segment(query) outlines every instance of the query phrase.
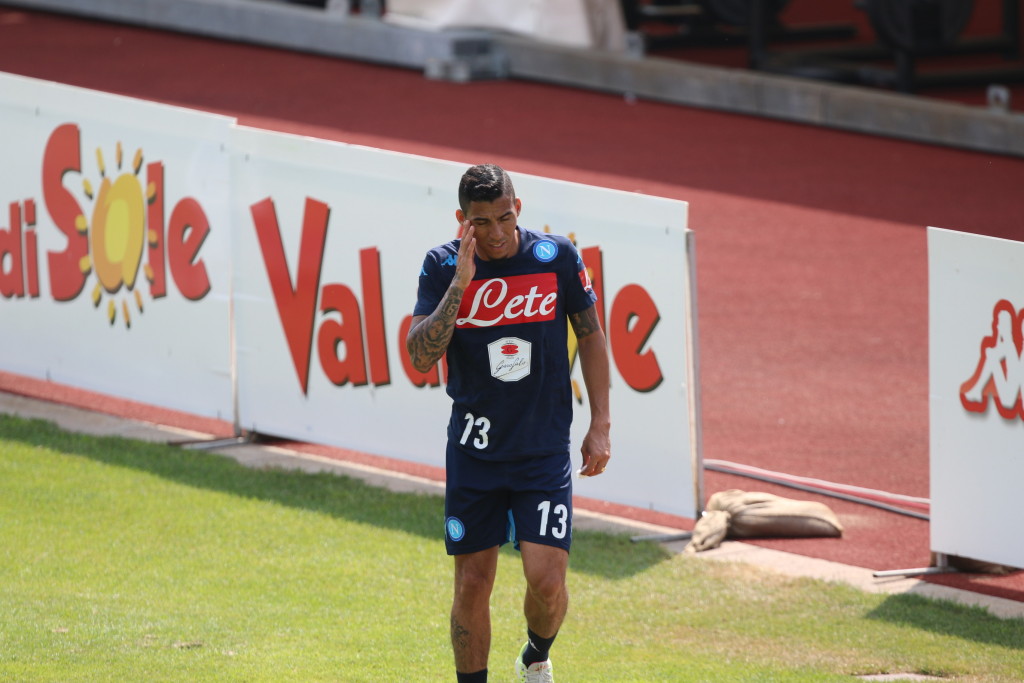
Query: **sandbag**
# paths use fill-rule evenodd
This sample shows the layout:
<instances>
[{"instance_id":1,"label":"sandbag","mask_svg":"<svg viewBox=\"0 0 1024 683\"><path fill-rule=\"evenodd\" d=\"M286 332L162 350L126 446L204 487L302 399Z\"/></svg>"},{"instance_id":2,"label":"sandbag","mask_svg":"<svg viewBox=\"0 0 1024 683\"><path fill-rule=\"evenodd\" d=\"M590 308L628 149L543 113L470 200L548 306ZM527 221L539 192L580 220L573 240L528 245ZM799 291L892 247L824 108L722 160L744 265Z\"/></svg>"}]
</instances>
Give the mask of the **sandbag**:
<instances>
[{"instance_id":1,"label":"sandbag","mask_svg":"<svg viewBox=\"0 0 1024 683\"><path fill-rule=\"evenodd\" d=\"M714 494L709 500L706 509L726 511L730 514L728 538L780 537L838 537L842 535L843 527L834 513L823 503L812 501L798 501L766 493L729 490Z\"/></svg>"},{"instance_id":2,"label":"sandbag","mask_svg":"<svg viewBox=\"0 0 1024 683\"><path fill-rule=\"evenodd\" d=\"M694 553L718 547L725 538L728 531L730 514L724 511L704 511L700 519L696 522L690 541L684 549L684 553Z\"/></svg>"}]
</instances>

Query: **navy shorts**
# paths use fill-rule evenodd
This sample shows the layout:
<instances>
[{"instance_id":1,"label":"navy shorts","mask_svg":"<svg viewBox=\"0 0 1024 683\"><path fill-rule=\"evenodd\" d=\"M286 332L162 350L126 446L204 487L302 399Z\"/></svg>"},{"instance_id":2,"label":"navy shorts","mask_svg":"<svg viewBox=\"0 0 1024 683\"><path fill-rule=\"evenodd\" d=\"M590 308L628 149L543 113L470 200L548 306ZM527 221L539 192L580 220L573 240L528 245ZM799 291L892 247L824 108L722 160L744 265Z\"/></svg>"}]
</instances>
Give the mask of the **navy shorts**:
<instances>
[{"instance_id":1,"label":"navy shorts","mask_svg":"<svg viewBox=\"0 0 1024 683\"><path fill-rule=\"evenodd\" d=\"M446 549L450 556L480 551L512 541L519 547L519 541L526 541L570 550L572 534L572 494L571 461L568 454L544 456L512 461L488 461L473 457L449 445L447 449L447 475L445 505L445 527Z\"/></svg>"}]
</instances>

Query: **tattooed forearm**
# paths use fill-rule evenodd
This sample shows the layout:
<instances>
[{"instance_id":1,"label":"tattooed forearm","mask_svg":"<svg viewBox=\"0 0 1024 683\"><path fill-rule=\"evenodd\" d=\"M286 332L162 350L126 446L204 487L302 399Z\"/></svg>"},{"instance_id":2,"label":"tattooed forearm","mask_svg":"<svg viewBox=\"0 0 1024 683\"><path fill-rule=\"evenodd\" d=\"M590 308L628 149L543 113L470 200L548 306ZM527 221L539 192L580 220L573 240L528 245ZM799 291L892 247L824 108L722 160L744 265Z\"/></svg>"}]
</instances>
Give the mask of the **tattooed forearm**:
<instances>
[{"instance_id":1,"label":"tattooed forearm","mask_svg":"<svg viewBox=\"0 0 1024 683\"><path fill-rule=\"evenodd\" d=\"M435 311L431 315L414 318L407 340L407 348L414 367L421 372L426 372L444 355L451 340L464 289L453 282Z\"/></svg>"},{"instance_id":2,"label":"tattooed forearm","mask_svg":"<svg viewBox=\"0 0 1024 683\"><path fill-rule=\"evenodd\" d=\"M599 330L600 324L596 310L596 306L592 306L587 309L569 316L572 327L577 338L583 338Z\"/></svg>"}]
</instances>

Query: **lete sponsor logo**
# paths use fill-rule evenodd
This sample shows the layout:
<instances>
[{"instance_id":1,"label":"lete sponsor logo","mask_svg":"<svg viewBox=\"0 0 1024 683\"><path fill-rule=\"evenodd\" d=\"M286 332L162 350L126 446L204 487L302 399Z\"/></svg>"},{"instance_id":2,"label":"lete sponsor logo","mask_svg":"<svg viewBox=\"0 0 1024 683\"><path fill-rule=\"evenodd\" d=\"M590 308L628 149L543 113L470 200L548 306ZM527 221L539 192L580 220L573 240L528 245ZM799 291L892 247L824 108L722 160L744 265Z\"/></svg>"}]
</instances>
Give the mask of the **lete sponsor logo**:
<instances>
[{"instance_id":1,"label":"lete sponsor logo","mask_svg":"<svg viewBox=\"0 0 1024 683\"><path fill-rule=\"evenodd\" d=\"M537 322L551 320L555 318L557 298L557 277L555 273L548 272L477 281L473 281L467 289L460 306L460 317L455 320L458 328L499 326L524 322Z\"/></svg>"},{"instance_id":2,"label":"lete sponsor logo","mask_svg":"<svg viewBox=\"0 0 1024 683\"><path fill-rule=\"evenodd\" d=\"M972 376L960 386L961 403L969 412L982 413L987 411L990 400L1004 419L1024 419L1024 321L1024 309L1018 311L1011 302L1004 299L995 304L992 315L992 334L982 338L976 368Z\"/></svg>"},{"instance_id":3,"label":"lete sponsor logo","mask_svg":"<svg viewBox=\"0 0 1024 683\"><path fill-rule=\"evenodd\" d=\"M155 300L168 295L167 272L185 299L196 301L205 297L212 288L207 270L199 252L211 229L201 204L191 196L180 199L171 211L169 225L165 216L164 162L154 160L143 167L144 155L142 147L135 150L129 164L119 140L111 150L95 149L95 167L83 165L80 128L71 122L54 129L48 138L42 160L42 184L43 206L52 223L42 221L35 197L9 204L9 227L0 228L0 294L4 298L40 298L43 276L48 275L49 294L54 301L66 302L79 298L93 273L96 277L90 296L94 307L101 308L111 326L119 319L130 328L133 312L142 313L145 308L139 278L140 270L149 284L149 296ZM41 230L58 230L66 242L61 250L51 250L45 255L46 273L41 272L39 245Z\"/></svg>"}]
</instances>

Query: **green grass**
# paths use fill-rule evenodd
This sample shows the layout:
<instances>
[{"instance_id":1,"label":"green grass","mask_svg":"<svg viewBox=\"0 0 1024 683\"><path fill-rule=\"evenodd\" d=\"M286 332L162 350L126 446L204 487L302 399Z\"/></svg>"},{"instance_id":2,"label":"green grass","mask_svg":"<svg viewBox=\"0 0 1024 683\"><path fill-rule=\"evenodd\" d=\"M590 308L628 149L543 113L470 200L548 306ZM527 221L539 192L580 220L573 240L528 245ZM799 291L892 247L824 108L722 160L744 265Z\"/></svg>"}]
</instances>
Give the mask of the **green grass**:
<instances>
[{"instance_id":1,"label":"green grass","mask_svg":"<svg viewBox=\"0 0 1024 683\"><path fill-rule=\"evenodd\" d=\"M97 438L63 432L48 423L0 416L0 681L453 681L447 630L452 560L443 553L441 500L435 496L389 493L343 477L245 468L221 456L116 438ZM1015 681L1024 673L1024 621L996 619L980 609L913 597L869 595L848 587L760 572L753 567L671 555L651 543L633 544L627 537L577 532L571 563L572 608L553 653L559 683L619 681L843 681L858 673L915 672L973 681ZM520 611L523 583L516 553L503 550L493 602L492 680L510 680L511 664L525 634Z\"/></svg>"}]
</instances>

